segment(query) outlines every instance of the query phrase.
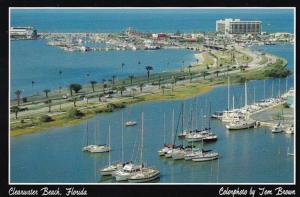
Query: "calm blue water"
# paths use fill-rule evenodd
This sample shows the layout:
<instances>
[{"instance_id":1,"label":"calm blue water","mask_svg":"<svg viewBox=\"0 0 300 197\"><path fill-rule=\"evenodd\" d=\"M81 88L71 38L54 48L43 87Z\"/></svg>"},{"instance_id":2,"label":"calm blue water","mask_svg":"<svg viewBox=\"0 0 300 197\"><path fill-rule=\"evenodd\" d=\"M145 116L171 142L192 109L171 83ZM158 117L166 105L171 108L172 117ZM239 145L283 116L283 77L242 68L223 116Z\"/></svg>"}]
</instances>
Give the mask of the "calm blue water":
<instances>
[{"instance_id":1,"label":"calm blue water","mask_svg":"<svg viewBox=\"0 0 300 197\"><path fill-rule=\"evenodd\" d=\"M242 131L230 132L226 131L225 127L221 122L212 120L211 125L213 131L218 135L219 139L216 143L204 145L205 148L217 151L223 156L217 161L198 163L182 161L175 161L161 158L156 154L164 142L171 143L171 117L172 109L175 108L175 118L177 123L178 115L180 108L180 101L165 101L163 102L150 102L131 105L127 108L113 113L99 115L89 120L89 141L95 141L94 130L96 124L101 125L97 133L96 143L108 143L108 122L112 122L112 146L113 150L111 153L112 161L121 160L121 113L124 113L125 120L136 120L140 123L140 114L143 110L145 114L144 145L144 160L148 165L158 167L161 172L160 182L226 183L231 182L241 183L246 182L260 183L273 182L293 182L293 158L287 155L288 151L293 153L294 140L293 136L282 134L274 135L267 129L251 129ZM82 152L81 149L85 141L85 132L86 122L77 125L68 127L49 129L43 132L11 138L11 182L111 182L111 179L103 179L95 170L108 164L108 154L96 155ZM210 102L212 111L224 110L227 106L227 86L220 86L205 94L185 101L185 119L184 127L188 127L190 109L194 109L193 113L194 120L192 126L207 127L208 121L203 116L208 110ZM138 149L140 142L140 124L138 126L124 129L124 155L125 161L131 160L138 161L139 156ZM264 47L266 51L271 52L281 51L281 55L289 60L289 67L293 69L293 45L277 45ZM248 103L253 102L253 87L256 87L256 100L264 98L263 81L250 81L248 87ZM232 85L231 92L235 97L235 107L244 105L244 85ZM266 80L266 96L271 97L271 80ZM274 80L274 95L278 94L278 80ZM166 112L166 126L167 130L164 134L163 117ZM288 81L288 88L293 87L292 76ZM285 91L285 82L281 81L281 92ZM177 145L182 142L176 141Z\"/></svg>"},{"instance_id":2,"label":"calm blue water","mask_svg":"<svg viewBox=\"0 0 300 197\"><path fill-rule=\"evenodd\" d=\"M292 152L294 137L286 134L272 135L268 129L251 129L243 131L231 132L226 131L225 127L221 122L211 121L212 130L220 137L217 142L205 145L205 149L212 149L218 151L223 157L216 161L199 163L169 160L158 157L157 152L164 142L171 143L171 112L174 107L177 121L181 101L165 101L163 102L151 102L135 104L117 112L98 115L89 120L89 140L94 141L94 125L99 124L100 128L97 132L96 143L108 143L108 122L112 122L112 161L121 160L121 113L124 113L125 120L137 120L139 124L135 127L124 129L124 153L125 161L132 160L139 160L138 147L140 143L140 112L144 110L145 116L144 143L144 163L159 168L161 172L160 182L191 182L195 183L256 182L260 183L271 182L292 182L294 178L294 171L293 158L287 156L287 151ZM289 10L221 10L175 10L162 11L158 10L121 10L105 10L75 11L51 11L13 10L11 21L13 26L22 25L28 25L36 27L39 31L82 32L102 32L119 31L130 25L141 31L170 32L179 30L187 32L195 30L214 31L216 19L230 17L250 20L254 19L263 20L263 31L284 31L293 32L293 13ZM149 64L153 64L155 71L159 71L180 66L183 58L187 61L194 61L192 54L188 51L166 50L149 52L125 52L121 51L98 53L65 53L54 47L48 47L42 39L38 41L24 41L12 42L11 66L12 80L12 92L16 89L23 89L25 94L59 86L58 70L62 68L64 84L87 81L86 73L90 73L90 78L96 79L109 78L114 74L120 74L120 64L125 61L124 73L143 73L145 64ZM84 141L86 122L67 127L49 129L39 133L11 138L10 157L11 161L10 176L12 182L110 182L111 180L103 180L96 170L108 164L108 154L89 154L81 151ZM193 126L206 127L209 122L203 116L208 110L209 103L211 103L211 111L224 110L227 106L227 86L220 86L207 93L185 101L185 120L184 127L188 127L190 109L195 109ZM288 68L294 69L293 45L276 45L274 46L256 46L266 51L286 58L289 62ZM263 81L250 81L248 87L248 104L253 101L253 86L256 90L256 100L264 98ZM244 105L243 84L231 86L231 92L235 97L235 107ZM270 98L272 80L266 80L266 96ZM274 95L278 94L279 80L274 79ZM166 113L166 133L163 132L163 113ZM293 86L293 76L288 78L288 88ZM31 86L31 80L37 80L36 86L32 91ZM285 81L281 80L281 92L285 91ZM137 64L138 60L144 64L140 69ZM165 66L169 60L170 67Z\"/></svg>"},{"instance_id":3,"label":"calm blue water","mask_svg":"<svg viewBox=\"0 0 300 197\"><path fill-rule=\"evenodd\" d=\"M92 9L88 10L51 10L47 9L39 10L16 10L12 9L11 14L11 26L34 26L39 31L46 32L118 32L128 27L133 27L139 31L150 32L175 32L178 30L183 32L204 31L215 31L215 21L219 19L228 18L239 18L242 20L261 20L263 23L262 30L269 32L293 32L294 23L293 18L293 9L287 9L213 9L167 9L157 10L153 9L133 10L123 9L101 10Z\"/></svg>"},{"instance_id":4,"label":"calm blue water","mask_svg":"<svg viewBox=\"0 0 300 197\"><path fill-rule=\"evenodd\" d=\"M88 84L90 80L95 80L102 83L102 79L110 80L112 76L115 75L121 78L127 78L130 74L141 75L146 75L145 65L153 65L153 69L152 73L162 72L163 71L178 68L182 66L182 60L187 65L196 60L192 51L186 50L180 50L170 49L150 51L119 51L97 52L90 52L86 53L76 52L71 53L65 52L57 47L46 46L46 40L29 40L27 41L20 41L12 42L11 49L11 96L15 98L14 92L18 89L22 90L23 95L30 95L33 93L40 92L45 89L57 89L61 84L65 87L72 83ZM122 72L121 68L121 63L126 63ZM59 75L59 70L62 70L62 79ZM32 89L31 81L36 81ZM87 78L87 74L91 75Z\"/></svg>"},{"instance_id":5,"label":"calm blue water","mask_svg":"<svg viewBox=\"0 0 300 197\"><path fill-rule=\"evenodd\" d=\"M158 72L172 68L177 68L182 66L182 60L187 65L196 60L195 59L192 52L185 50L138 51L112 51L108 52L70 53L65 52L55 47L47 46L45 40L39 40L35 41L15 41L11 42L11 97L15 98L14 92L18 89L22 90L22 96L28 96L46 89L57 89L62 83L64 87L72 83L81 83L86 84L91 80L102 81L102 79L110 79L113 74L119 77L126 77L130 74L145 74L145 65L152 65L154 68L153 72ZM139 31L150 32L175 32L179 30L183 32L204 31L215 31L215 20L229 17L234 18L239 18L243 20L259 20L263 21L263 31L274 32L293 32L293 11L290 9L278 10L234 10L230 9L224 10L218 10L214 9L210 10L201 9L195 10L182 9L172 10L130 10L126 9L112 10L53 10L49 9L37 10L28 9L24 10L11 9L11 26L34 26L38 31L51 32L118 32L130 26L135 28ZM122 73L120 68L123 61L126 65ZM59 69L63 72L61 81L58 73ZM89 78L85 77L87 73L91 74ZM32 87L31 81L35 81L34 87Z\"/></svg>"}]
</instances>

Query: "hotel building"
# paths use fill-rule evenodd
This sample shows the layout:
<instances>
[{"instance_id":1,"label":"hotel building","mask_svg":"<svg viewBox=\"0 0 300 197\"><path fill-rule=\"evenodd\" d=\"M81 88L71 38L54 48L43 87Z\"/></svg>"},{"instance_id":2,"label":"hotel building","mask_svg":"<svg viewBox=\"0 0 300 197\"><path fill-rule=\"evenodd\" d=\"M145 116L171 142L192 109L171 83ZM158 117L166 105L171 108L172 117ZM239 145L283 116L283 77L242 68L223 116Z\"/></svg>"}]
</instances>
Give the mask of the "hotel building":
<instances>
[{"instance_id":1,"label":"hotel building","mask_svg":"<svg viewBox=\"0 0 300 197\"><path fill-rule=\"evenodd\" d=\"M216 23L216 30L217 32L221 32L227 34L260 34L261 32L261 21L242 21L239 19L227 19L223 20L217 20Z\"/></svg>"}]
</instances>

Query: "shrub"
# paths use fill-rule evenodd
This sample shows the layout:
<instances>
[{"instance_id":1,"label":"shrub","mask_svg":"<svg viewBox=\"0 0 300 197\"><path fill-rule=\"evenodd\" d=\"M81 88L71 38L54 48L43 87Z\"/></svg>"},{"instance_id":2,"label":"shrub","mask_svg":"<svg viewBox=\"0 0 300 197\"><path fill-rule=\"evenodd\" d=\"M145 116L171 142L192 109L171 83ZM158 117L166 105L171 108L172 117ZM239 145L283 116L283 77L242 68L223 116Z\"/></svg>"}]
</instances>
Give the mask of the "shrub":
<instances>
[{"instance_id":1,"label":"shrub","mask_svg":"<svg viewBox=\"0 0 300 197\"><path fill-rule=\"evenodd\" d=\"M82 112L75 108L71 108L71 109L67 111L67 117L70 118L79 118L83 116L84 114Z\"/></svg>"},{"instance_id":2,"label":"shrub","mask_svg":"<svg viewBox=\"0 0 300 197\"><path fill-rule=\"evenodd\" d=\"M22 100L25 104L28 100L27 99L27 98L28 97L23 97Z\"/></svg>"},{"instance_id":3,"label":"shrub","mask_svg":"<svg viewBox=\"0 0 300 197\"><path fill-rule=\"evenodd\" d=\"M288 103L284 102L286 103L283 103L283 107L285 108L289 108L290 107Z\"/></svg>"},{"instance_id":4,"label":"shrub","mask_svg":"<svg viewBox=\"0 0 300 197\"><path fill-rule=\"evenodd\" d=\"M42 117L41 115L39 119L40 121L41 122L49 122L54 120L49 116L47 115L42 115Z\"/></svg>"}]
</instances>

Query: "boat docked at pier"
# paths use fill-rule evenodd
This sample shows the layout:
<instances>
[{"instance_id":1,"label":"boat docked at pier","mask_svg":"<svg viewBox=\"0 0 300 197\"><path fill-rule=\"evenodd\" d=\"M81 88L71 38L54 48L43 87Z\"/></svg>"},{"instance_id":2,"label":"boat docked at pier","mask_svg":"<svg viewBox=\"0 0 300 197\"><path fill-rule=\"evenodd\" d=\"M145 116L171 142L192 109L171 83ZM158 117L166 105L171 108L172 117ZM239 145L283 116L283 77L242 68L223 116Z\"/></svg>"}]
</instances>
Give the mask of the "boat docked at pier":
<instances>
[{"instance_id":1,"label":"boat docked at pier","mask_svg":"<svg viewBox=\"0 0 300 197\"><path fill-rule=\"evenodd\" d=\"M226 128L229 130L236 130L247 129L252 128L256 125L256 121L255 120L251 120L239 119L240 120L233 121L226 125Z\"/></svg>"},{"instance_id":2,"label":"boat docked at pier","mask_svg":"<svg viewBox=\"0 0 300 197\"><path fill-rule=\"evenodd\" d=\"M271 129L271 132L274 133L279 133L284 132L284 128L285 129L282 123L279 123Z\"/></svg>"}]
</instances>

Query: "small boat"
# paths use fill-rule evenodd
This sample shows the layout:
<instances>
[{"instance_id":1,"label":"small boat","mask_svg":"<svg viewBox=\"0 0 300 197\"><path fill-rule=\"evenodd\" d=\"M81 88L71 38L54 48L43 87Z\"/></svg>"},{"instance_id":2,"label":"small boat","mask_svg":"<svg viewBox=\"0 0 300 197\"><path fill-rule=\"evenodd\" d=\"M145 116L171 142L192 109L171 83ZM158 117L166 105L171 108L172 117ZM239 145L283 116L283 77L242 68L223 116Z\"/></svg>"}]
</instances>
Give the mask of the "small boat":
<instances>
[{"instance_id":1,"label":"small boat","mask_svg":"<svg viewBox=\"0 0 300 197\"><path fill-rule=\"evenodd\" d=\"M230 123L226 125L226 128L229 130L237 130L246 129L253 128L255 126L256 122L257 121L251 120L238 120L236 121L230 122Z\"/></svg>"},{"instance_id":2,"label":"small boat","mask_svg":"<svg viewBox=\"0 0 300 197\"><path fill-rule=\"evenodd\" d=\"M183 147L179 147L179 148L173 150L172 153L172 157L175 161L176 160L184 159L185 149Z\"/></svg>"},{"instance_id":3,"label":"small boat","mask_svg":"<svg viewBox=\"0 0 300 197\"><path fill-rule=\"evenodd\" d=\"M175 147L175 145L168 144L164 144L164 147L160 150L158 152L159 156L163 156L171 149Z\"/></svg>"},{"instance_id":4,"label":"small boat","mask_svg":"<svg viewBox=\"0 0 300 197\"><path fill-rule=\"evenodd\" d=\"M137 122L133 121L127 121L125 124L125 126L133 126L137 124Z\"/></svg>"},{"instance_id":5,"label":"small boat","mask_svg":"<svg viewBox=\"0 0 300 197\"><path fill-rule=\"evenodd\" d=\"M287 134L294 134L294 125L290 125L292 126L287 127L285 131Z\"/></svg>"},{"instance_id":6,"label":"small boat","mask_svg":"<svg viewBox=\"0 0 300 197\"><path fill-rule=\"evenodd\" d=\"M192 157L192 161L199 162L203 161L207 161L214 160L219 158L219 154L215 152L200 152L202 153L198 155L193 158Z\"/></svg>"},{"instance_id":7,"label":"small boat","mask_svg":"<svg viewBox=\"0 0 300 197\"><path fill-rule=\"evenodd\" d=\"M156 179L160 177L160 171L156 169L152 168L143 168L138 172L136 173L128 179L128 182L137 183L148 182Z\"/></svg>"},{"instance_id":8,"label":"small boat","mask_svg":"<svg viewBox=\"0 0 300 197\"><path fill-rule=\"evenodd\" d=\"M186 153L184 156L184 159L187 160L193 160L191 159L195 158L200 155L207 152L209 152L212 150L202 150L204 149L200 150L199 149L195 151L194 150Z\"/></svg>"},{"instance_id":9,"label":"small boat","mask_svg":"<svg viewBox=\"0 0 300 197\"><path fill-rule=\"evenodd\" d=\"M90 145L88 149L86 150L92 153L102 153L111 151L111 148L108 146L104 144L105 145Z\"/></svg>"},{"instance_id":10,"label":"small boat","mask_svg":"<svg viewBox=\"0 0 300 197\"><path fill-rule=\"evenodd\" d=\"M205 142L209 142L216 141L218 138L216 134L210 133L206 135L202 140Z\"/></svg>"},{"instance_id":11,"label":"small boat","mask_svg":"<svg viewBox=\"0 0 300 197\"><path fill-rule=\"evenodd\" d=\"M115 179L117 181L127 181L129 177L130 177L136 173L136 172L140 171L141 167L142 166L134 164L131 162L127 162L129 163L125 164L123 168L112 173L112 175Z\"/></svg>"},{"instance_id":12,"label":"small boat","mask_svg":"<svg viewBox=\"0 0 300 197\"><path fill-rule=\"evenodd\" d=\"M280 123L279 123L274 127L273 127L271 131L273 132L271 133L280 133L284 131L284 128L282 124Z\"/></svg>"},{"instance_id":13,"label":"small boat","mask_svg":"<svg viewBox=\"0 0 300 197\"><path fill-rule=\"evenodd\" d=\"M123 168L124 166L124 164L120 162L115 162L117 163L114 163L103 168L99 170L101 175L104 176L108 176L112 175L112 173Z\"/></svg>"},{"instance_id":14,"label":"small boat","mask_svg":"<svg viewBox=\"0 0 300 197\"><path fill-rule=\"evenodd\" d=\"M221 120L223 115L223 112L220 112L218 111L214 113L211 115L211 118L217 119Z\"/></svg>"}]
</instances>

